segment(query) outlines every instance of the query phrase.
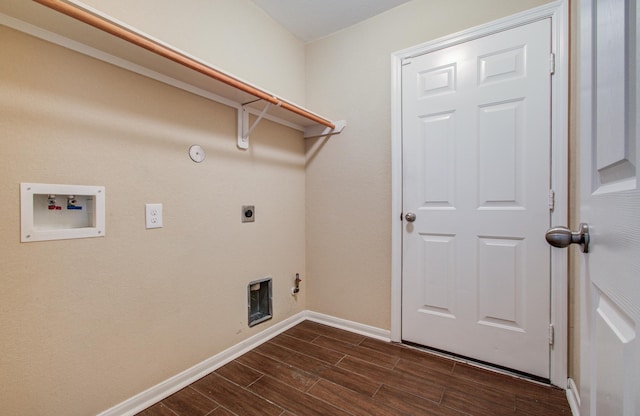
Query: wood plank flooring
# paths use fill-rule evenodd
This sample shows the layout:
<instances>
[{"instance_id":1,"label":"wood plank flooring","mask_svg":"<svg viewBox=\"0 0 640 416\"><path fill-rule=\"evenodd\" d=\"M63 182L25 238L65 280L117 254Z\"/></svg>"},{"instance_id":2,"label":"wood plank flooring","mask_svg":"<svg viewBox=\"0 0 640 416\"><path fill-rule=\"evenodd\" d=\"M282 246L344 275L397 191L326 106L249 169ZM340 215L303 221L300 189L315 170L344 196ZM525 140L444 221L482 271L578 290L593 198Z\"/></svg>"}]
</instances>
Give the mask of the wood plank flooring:
<instances>
[{"instance_id":1,"label":"wood plank flooring","mask_svg":"<svg viewBox=\"0 0 640 416\"><path fill-rule=\"evenodd\" d=\"M383 342L306 320L142 412L140 416L264 416L319 416L336 415L355 416L410 415L459 416L466 415L489 416L516 415L571 415L564 391L489 371L400 345Z\"/></svg>"}]
</instances>

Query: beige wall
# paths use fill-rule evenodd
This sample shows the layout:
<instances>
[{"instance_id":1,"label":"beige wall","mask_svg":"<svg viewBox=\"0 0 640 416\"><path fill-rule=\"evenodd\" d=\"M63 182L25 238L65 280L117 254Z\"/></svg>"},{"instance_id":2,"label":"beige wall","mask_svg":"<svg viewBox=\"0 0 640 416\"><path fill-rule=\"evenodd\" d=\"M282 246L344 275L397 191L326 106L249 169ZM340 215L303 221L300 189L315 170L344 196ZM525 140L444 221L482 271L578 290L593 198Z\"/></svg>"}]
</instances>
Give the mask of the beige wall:
<instances>
[{"instance_id":1,"label":"beige wall","mask_svg":"<svg viewBox=\"0 0 640 416\"><path fill-rule=\"evenodd\" d=\"M191 0L185 1L131 0L82 0L86 4L158 39L172 45L248 82L266 89L274 94L303 106L305 105L304 44L272 19L249 0Z\"/></svg>"},{"instance_id":2,"label":"beige wall","mask_svg":"<svg viewBox=\"0 0 640 416\"><path fill-rule=\"evenodd\" d=\"M305 147L300 132L264 120L252 134L250 151L237 150L235 110L0 26L0 49L4 52L0 66L0 173L0 211L0 270L0 413L10 415L93 415L169 378L285 318L305 309L305 290L295 300L289 293L296 273L305 271ZM20 243L19 182L101 185L106 186L106 238ZM247 324L247 283L267 275L274 277L274 319L250 329ZM164 203L164 229L145 230L144 203ZM256 204L258 220L252 224L240 224L241 204ZM191 144L200 144L208 154L203 164L192 163L186 151Z\"/></svg>"},{"instance_id":3,"label":"beige wall","mask_svg":"<svg viewBox=\"0 0 640 416\"><path fill-rule=\"evenodd\" d=\"M349 124L342 134L327 141L308 141L307 150L310 156L307 165L307 268L309 292L308 307L312 310L386 329L390 329L391 222L390 57L393 52L546 3L547 0L514 1L510 0L414 0L344 31L307 45L307 103L310 108L335 119L346 119Z\"/></svg>"}]
</instances>

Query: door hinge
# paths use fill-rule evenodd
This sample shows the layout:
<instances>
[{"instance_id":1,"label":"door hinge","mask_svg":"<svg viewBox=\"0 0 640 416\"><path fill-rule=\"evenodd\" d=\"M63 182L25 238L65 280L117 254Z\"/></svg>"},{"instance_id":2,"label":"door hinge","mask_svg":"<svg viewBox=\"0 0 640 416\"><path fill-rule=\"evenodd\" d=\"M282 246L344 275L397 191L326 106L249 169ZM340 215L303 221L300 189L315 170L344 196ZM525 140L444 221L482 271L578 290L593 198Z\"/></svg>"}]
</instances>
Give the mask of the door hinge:
<instances>
[{"instance_id":1,"label":"door hinge","mask_svg":"<svg viewBox=\"0 0 640 416\"><path fill-rule=\"evenodd\" d=\"M550 324L549 327L549 345L552 346L554 345L554 328L553 324Z\"/></svg>"},{"instance_id":2,"label":"door hinge","mask_svg":"<svg viewBox=\"0 0 640 416\"><path fill-rule=\"evenodd\" d=\"M550 56L549 61L549 65L550 73L552 76L555 72L555 53L551 53Z\"/></svg>"},{"instance_id":3,"label":"door hinge","mask_svg":"<svg viewBox=\"0 0 640 416\"><path fill-rule=\"evenodd\" d=\"M554 210L555 206L555 194L554 190L550 189L549 192L548 198L548 202L549 210L552 211Z\"/></svg>"}]
</instances>

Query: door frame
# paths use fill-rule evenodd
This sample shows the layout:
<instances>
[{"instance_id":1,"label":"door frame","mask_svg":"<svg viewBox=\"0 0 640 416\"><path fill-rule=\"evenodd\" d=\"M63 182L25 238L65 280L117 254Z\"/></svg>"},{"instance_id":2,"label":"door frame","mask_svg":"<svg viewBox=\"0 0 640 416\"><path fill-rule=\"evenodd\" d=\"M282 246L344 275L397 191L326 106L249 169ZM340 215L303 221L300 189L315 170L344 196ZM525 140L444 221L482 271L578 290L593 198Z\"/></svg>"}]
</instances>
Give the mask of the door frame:
<instances>
[{"instance_id":1,"label":"door frame","mask_svg":"<svg viewBox=\"0 0 640 416\"><path fill-rule=\"evenodd\" d=\"M551 18L551 49L555 57L554 75L551 79L551 147L553 156L551 162L551 187L555 193L555 205L551 215L551 224L566 224L568 220L568 103L569 97L568 0L558 0L548 4L399 51L391 54L391 97L392 217L391 324L391 341L402 342L402 239L403 235L402 206L403 195L402 136L402 60L442 49L495 33L547 18ZM550 315L555 334L550 356L550 382L557 386L567 389L568 346L568 250L551 250L551 308Z\"/></svg>"}]
</instances>

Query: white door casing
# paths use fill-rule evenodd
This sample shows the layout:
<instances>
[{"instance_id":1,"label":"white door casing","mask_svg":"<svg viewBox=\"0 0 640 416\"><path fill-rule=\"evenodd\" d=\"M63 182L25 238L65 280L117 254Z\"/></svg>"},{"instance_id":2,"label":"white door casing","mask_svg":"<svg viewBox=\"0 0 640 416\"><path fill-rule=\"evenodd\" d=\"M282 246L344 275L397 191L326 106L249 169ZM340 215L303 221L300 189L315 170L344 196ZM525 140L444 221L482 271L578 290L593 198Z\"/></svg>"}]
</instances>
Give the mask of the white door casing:
<instances>
[{"instance_id":1,"label":"white door casing","mask_svg":"<svg viewBox=\"0 0 640 416\"><path fill-rule=\"evenodd\" d=\"M413 212L417 219L406 221L403 243L403 301L402 336L404 340L454 353L549 379L550 249L541 237L550 225L549 191L550 187L550 19L545 19L406 60L403 64L403 204L405 213Z\"/></svg>"},{"instance_id":2,"label":"white door casing","mask_svg":"<svg viewBox=\"0 0 640 416\"><path fill-rule=\"evenodd\" d=\"M567 2L558 1L531 10L401 51L392 54L392 162L393 188L392 301L392 317L391 336L394 341L401 341L402 313L402 235L404 227L399 218L403 210L402 201L402 153L401 70L403 60L439 50L547 18L551 19L551 49L555 56L555 75L552 80L552 124L551 129L553 161L551 184L557 195L555 207L551 214L554 223L566 222L567 214L567 175L567 139L566 135L567 121L566 115L567 107ZM566 387L566 353L567 341L566 334L567 322L566 253L558 251L552 253L552 287L551 320L556 330L555 342L551 351L551 371L550 378L553 384Z\"/></svg>"},{"instance_id":3,"label":"white door casing","mask_svg":"<svg viewBox=\"0 0 640 416\"><path fill-rule=\"evenodd\" d=\"M580 4L580 44L581 56L579 72L580 82L580 221L589 224L591 237L590 252L581 255L580 294L580 415L585 416L635 416L640 414L640 342L638 335L640 320L640 171L640 107L640 13L634 0L582 0Z\"/></svg>"}]
</instances>

